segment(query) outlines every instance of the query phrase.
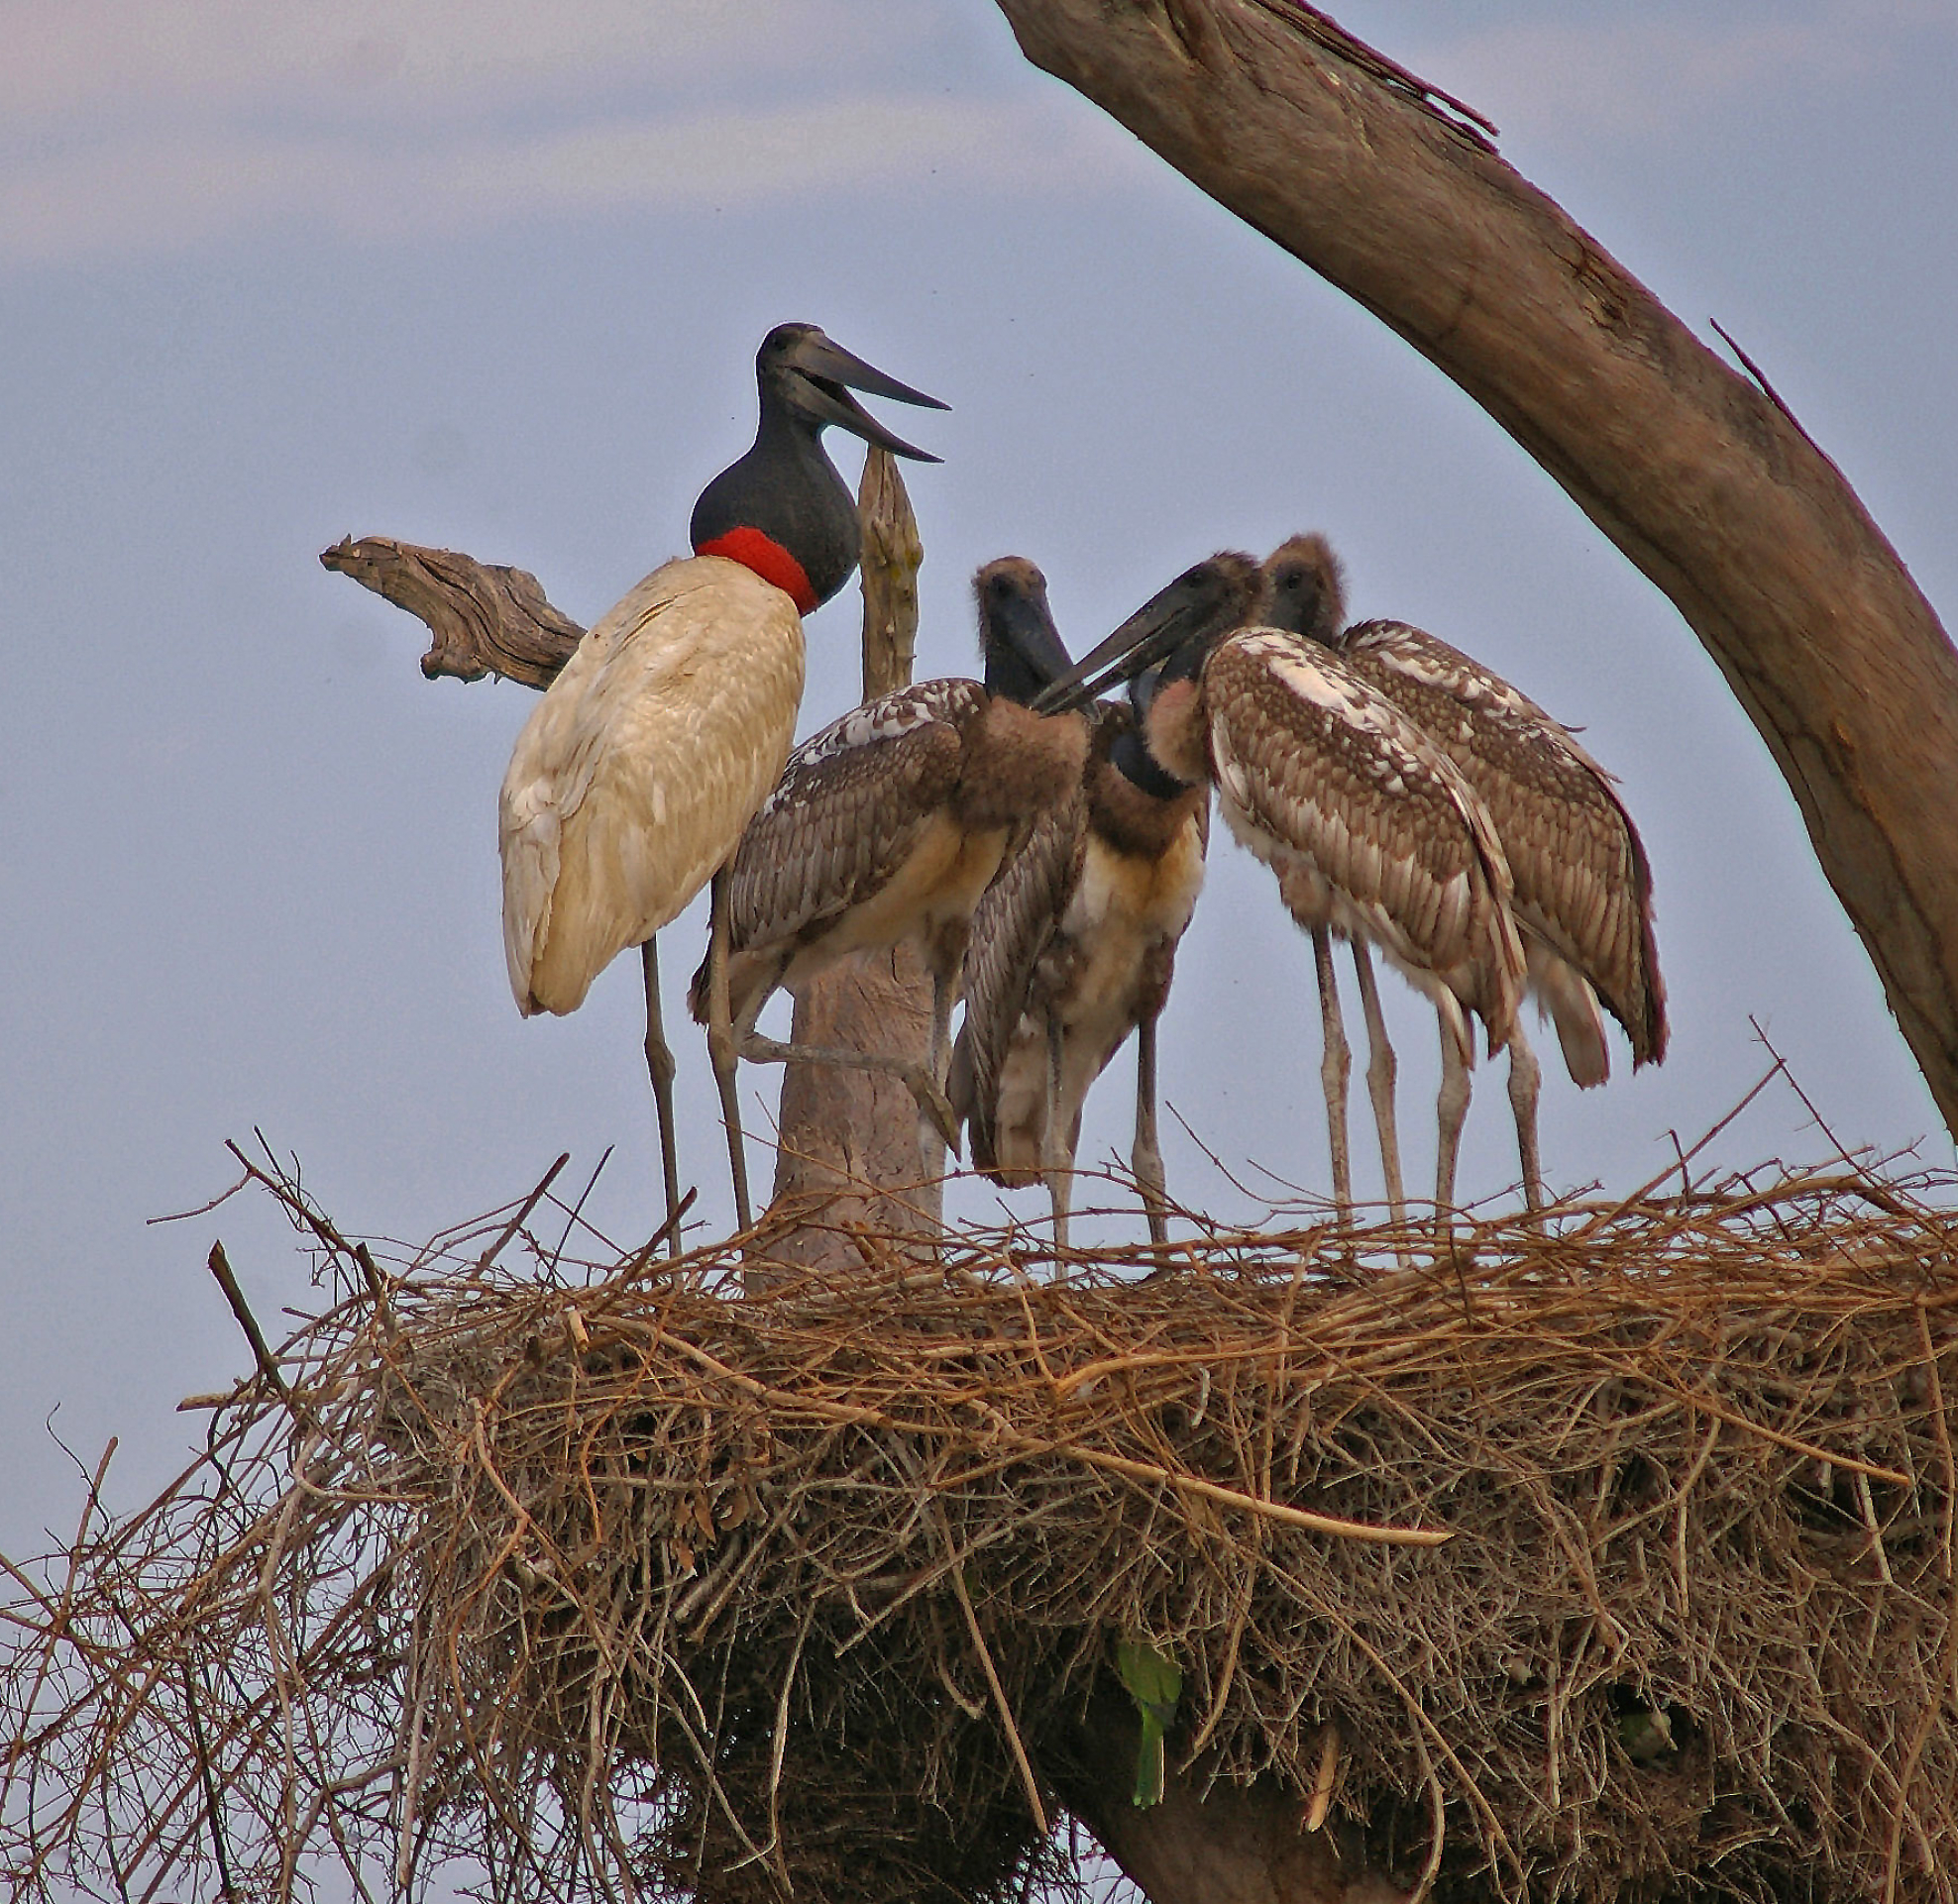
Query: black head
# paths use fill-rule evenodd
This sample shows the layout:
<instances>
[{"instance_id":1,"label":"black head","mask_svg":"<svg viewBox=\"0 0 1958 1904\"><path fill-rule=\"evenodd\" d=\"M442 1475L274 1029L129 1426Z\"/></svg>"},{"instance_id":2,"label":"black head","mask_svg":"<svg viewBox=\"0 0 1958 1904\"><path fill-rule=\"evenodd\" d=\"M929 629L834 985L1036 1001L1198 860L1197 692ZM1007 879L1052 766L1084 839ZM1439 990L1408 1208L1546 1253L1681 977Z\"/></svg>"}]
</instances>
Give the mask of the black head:
<instances>
[{"instance_id":1,"label":"black head","mask_svg":"<svg viewBox=\"0 0 1958 1904\"><path fill-rule=\"evenodd\" d=\"M889 377L832 343L813 324L778 325L763 341L756 358L761 416L755 442L742 458L715 476L698 498L689 527L695 552L739 561L788 592L805 614L830 597L846 583L858 561L860 538L857 504L820 445L820 431L832 423L896 455L936 462L889 433L850 396L849 387L937 409L946 406Z\"/></svg>"},{"instance_id":2,"label":"black head","mask_svg":"<svg viewBox=\"0 0 1958 1904\"><path fill-rule=\"evenodd\" d=\"M906 443L873 418L850 393L852 389L906 403L942 410L949 406L885 374L834 343L815 324L791 323L776 326L763 340L755 362L764 419L773 411L796 419L816 431L832 424L896 455L925 463L938 459Z\"/></svg>"},{"instance_id":3,"label":"black head","mask_svg":"<svg viewBox=\"0 0 1958 1904\"><path fill-rule=\"evenodd\" d=\"M1153 596L1109 637L1047 688L1034 704L1042 710L1075 703L1170 659L1194 673L1220 640L1257 615L1264 586L1262 572L1250 555L1226 550L1192 567Z\"/></svg>"},{"instance_id":4,"label":"black head","mask_svg":"<svg viewBox=\"0 0 1958 1904\"><path fill-rule=\"evenodd\" d=\"M1070 668L1070 659L1060 640L1049 609L1044 576L1033 562L1011 555L986 564L974 577L985 686L992 691L1027 706L1038 692Z\"/></svg>"},{"instance_id":5,"label":"black head","mask_svg":"<svg viewBox=\"0 0 1958 1904\"><path fill-rule=\"evenodd\" d=\"M1296 534L1275 550L1262 566L1268 594L1261 614L1268 625L1311 638L1329 647L1336 645L1346 623L1344 576L1341 563L1322 534Z\"/></svg>"}]
</instances>

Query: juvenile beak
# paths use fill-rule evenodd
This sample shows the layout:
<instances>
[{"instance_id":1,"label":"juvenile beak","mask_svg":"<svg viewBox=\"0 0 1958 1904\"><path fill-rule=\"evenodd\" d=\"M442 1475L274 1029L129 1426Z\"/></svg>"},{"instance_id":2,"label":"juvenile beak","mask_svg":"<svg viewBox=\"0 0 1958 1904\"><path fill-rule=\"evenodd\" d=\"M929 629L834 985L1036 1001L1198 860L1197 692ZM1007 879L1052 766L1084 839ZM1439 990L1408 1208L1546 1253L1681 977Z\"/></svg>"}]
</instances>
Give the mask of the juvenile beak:
<instances>
[{"instance_id":1,"label":"juvenile beak","mask_svg":"<svg viewBox=\"0 0 1958 1904\"><path fill-rule=\"evenodd\" d=\"M1049 712L1084 704L1109 688L1129 680L1167 658L1189 640L1221 635L1242 624L1258 597L1258 570L1250 557L1227 552L1194 566L1157 593L1080 661L1048 685L1033 704L1036 711Z\"/></svg>"},{"instance_id":2,"label":"juvenile beak","mask_svg":"<svg viewBox=\"0 0 1958 1904\"><path fill-rule=\"evenodd\" d=\"M1070 658L1056 631L1045 599L1018 597L998 608L996 623L998 637L1041 683L1053 683L1071 668Z\"/></svg>"}]
</instances>

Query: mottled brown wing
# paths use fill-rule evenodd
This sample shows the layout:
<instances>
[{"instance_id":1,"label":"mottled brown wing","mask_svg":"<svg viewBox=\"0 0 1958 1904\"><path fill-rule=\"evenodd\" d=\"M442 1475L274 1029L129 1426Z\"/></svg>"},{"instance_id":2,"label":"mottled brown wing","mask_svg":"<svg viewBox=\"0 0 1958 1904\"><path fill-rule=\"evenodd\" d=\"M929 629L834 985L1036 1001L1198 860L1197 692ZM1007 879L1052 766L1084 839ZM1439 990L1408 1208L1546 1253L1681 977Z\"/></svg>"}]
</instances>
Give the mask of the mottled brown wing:
<instances>
[{"instance_id":1,"label":"mottled brown wing","mask_svg":"<svg viewBox=\"0 0 1958 1904\"><path fill-rule=\"evenodd\" d=\"M997 1160L996 1118L1002 1075L1036 970L1074 892L1085 859L1088 811L1085 788L1041 815L1020 851L1006 864L975 909L963 967L964 1014L948 1091L955 1111L968 1125L969 1155L974 1168L988 1172Z\"/></svg>"},{"instance_id":2,"label":"mottled brown wing","mask_svg":"<svg viewBox=\"0 0 1958 1904\"><path fill-rule=\"evenodd\" d=\"M733 863L730 891L730 940L734 950L808 940L827 921L876 895L898 870L958 783L965 727L982 713L988 696L977 682L941 679L915 685L867 703L815 735L792 755L776 788L744 832Z\"/></svg>"},{"instance_id":3,"label":"mottled brown wing","mask_svg":"<svg viewBox=\"0 0 1958 1904\"><path fill-rule=\"evenodd\" d=\"M1219 788L1272 837L1304 857L1358 908L1391 922L1383 940L1403 936L1419 963L1439 970L1468 966L1488 956L1494 897L1506 891L1507 876L1489 823L1458 776L1391 703L1324 649L1277 630L1253 630L1226 640L1206 667L1204 682Z\"/></svg>"},{"instance_id":4,"label":"mottled brown wing","mask_svg":"<svg viewBox=\"0 0 1958 1904\"><path fill-rule=\"evenodd\" d=\"M1650 869L1641 841L1609 776L1567 729L1515 688L1446 642L1406 624L1374 620L1348 631L1340 650L1354 670L1385 692L1447 753L1481 796L1494 822L1511 868L1515 915L1587 978L1628 1035L1636 1065L1663 1057L1667 1038L1664 992L1653 933Z\"/></svg>"}]
</instances>

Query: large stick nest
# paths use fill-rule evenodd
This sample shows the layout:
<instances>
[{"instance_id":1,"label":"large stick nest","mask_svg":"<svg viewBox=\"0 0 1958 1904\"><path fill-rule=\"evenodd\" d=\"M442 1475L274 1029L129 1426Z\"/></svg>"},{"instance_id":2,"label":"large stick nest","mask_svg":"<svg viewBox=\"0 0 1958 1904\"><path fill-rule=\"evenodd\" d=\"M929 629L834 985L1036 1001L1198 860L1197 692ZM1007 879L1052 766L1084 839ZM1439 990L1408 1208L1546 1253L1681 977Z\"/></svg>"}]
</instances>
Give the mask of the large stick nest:
<instances>
[{"instance_id":1,"label":"large stick nest","mask_svg":"<svg viewBox=\"0 0 1958 1904\"><path fill-rule=\"evenodd\" d=\"M653 1894L731 1904L795 1895L839 1904L1005 1899L1068 1869L1064 1838L1040 1833L1120 1636L1149 1640L1182 1668L1171 1776L1278 1783L1306 1799L1329 1763L1341 1768L1327 1830L1449 1899L1958 1899L1953 1514L1958 1303L1951 1216L1862 1177L1840 1177L1458 1231L1458 1248L1369 1279L1325 1224L1212 1237L1169 1257L1082 1256L1058 1285L1004 1233L960 1238L935 1262L865 1236L861 1270L797 1277L745 1299L727 1253L614 1265L575 1287L477 1266L481 1236L450 1235L398 1272L352 1248L284 1183L343 1290L262 1372L214 1411L208 1456L149 1510L15 1577L0 1864L21 1895L280 1893L308 1885L425 1888L457 1854L487 1865L499 1895Z\"/></svg>"}]
</instances>

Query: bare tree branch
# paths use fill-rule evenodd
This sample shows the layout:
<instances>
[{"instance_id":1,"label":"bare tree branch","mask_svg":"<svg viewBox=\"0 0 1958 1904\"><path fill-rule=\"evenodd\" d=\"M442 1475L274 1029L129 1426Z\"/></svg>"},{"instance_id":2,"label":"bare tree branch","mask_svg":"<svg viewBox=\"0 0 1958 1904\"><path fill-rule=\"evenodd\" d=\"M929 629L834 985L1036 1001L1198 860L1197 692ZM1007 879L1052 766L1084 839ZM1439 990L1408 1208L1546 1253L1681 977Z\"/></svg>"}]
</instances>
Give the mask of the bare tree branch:
<instances>
[{"instance_id":1,"label":"bare tree branch","mask_svg":"<svg viewBox=\"0 0 1958 1904\"><path fill-rule=\"evenodd\" d=\"M350 577L428 624L433 642L421 665L424 676L476 681L491 673L533 688L547 687L577 645L585 630L550 604L533 575L519 569L482 564L463 554L409 545L384 536L345 540L320 554L322 566Z\"/></svg>"}]
</instances>

